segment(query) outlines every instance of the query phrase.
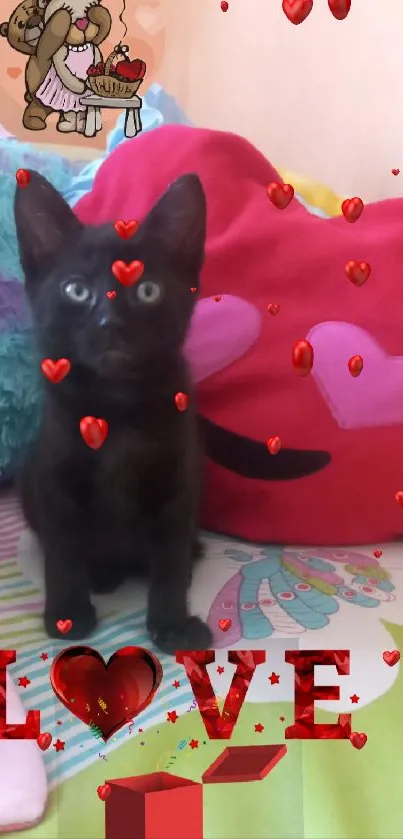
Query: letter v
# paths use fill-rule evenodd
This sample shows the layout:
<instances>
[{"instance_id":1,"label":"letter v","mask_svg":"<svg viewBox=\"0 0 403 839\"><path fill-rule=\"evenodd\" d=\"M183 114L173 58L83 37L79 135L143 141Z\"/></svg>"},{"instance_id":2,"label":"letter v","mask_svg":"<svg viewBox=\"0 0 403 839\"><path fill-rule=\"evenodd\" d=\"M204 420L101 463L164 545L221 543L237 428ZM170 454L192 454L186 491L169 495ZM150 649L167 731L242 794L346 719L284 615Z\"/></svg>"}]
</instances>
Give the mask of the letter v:
<instances>
[{"instance_id":1,"label":"letter v","mask_svg":"<svg viewBox=\"0 0 403 839\"><path fill-rule=\"evenodd\" d=\"M266 662L266 652L258 650L243 650L228 651L228 662L237 665L225 700L223 710L220 715L217 702L207 670L207 665L215 662L215 651L210 649L205 651L176 651L176 662L184 665L189 680L209 739L230 739L232 735L257 665Z\"/></svg>"}]
</instances>

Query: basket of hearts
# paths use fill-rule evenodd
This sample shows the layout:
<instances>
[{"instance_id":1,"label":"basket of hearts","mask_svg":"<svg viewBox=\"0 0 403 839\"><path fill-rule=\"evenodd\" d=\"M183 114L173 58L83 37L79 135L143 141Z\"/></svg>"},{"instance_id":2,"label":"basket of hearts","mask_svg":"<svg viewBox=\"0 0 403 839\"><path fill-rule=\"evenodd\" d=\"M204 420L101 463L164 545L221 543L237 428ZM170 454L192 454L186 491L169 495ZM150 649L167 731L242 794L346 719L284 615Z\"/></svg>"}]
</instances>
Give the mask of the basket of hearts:
<instances>
[{"instance_id":1,"label":"basket of hearts","mask_svg":"<svg viewBox=\"0 0 403 839\"><path fill-rule=\"evenodd\" d=\"M100 62L96 65L91 65L88 69L88 84L92 92L100 97L129 99L136 93L144 78L146 71L146 65L144 61L138 58L130 61L128 57L128 46L115 48L104 63ZM122 60L118 60L120 55Z\"/></svg>"}]
</instances>

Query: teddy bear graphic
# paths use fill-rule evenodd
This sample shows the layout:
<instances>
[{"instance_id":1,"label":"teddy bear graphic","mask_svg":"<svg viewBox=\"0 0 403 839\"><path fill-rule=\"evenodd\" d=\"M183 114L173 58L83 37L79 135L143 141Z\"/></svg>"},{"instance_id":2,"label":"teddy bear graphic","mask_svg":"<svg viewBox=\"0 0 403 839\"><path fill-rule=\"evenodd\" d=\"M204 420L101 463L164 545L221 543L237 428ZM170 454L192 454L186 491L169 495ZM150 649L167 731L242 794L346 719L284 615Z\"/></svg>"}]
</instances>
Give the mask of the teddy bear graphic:
<instances>
[{"instance_id":1,"label":"teddy bear graphic","mask_svg":"<svg viewBox=\"0 0 403 839\"><path fill-rule=\"evenodd\" d=\"M86 86L89 67L102 61L99 45L107 38L112 24L110 12L97 0L24 0L13 12L8 22L1 24L0 33L5 36L12 48L29 56L25 73L26 87L25 100L27 104L23 116L23 126L30 130L42 130L46 128L47 117L54 112L59 114L57 130L64 133L73 132L84 133L85 121L85 107L80 101L89 91Z\"/></svg>"}]
</instances>

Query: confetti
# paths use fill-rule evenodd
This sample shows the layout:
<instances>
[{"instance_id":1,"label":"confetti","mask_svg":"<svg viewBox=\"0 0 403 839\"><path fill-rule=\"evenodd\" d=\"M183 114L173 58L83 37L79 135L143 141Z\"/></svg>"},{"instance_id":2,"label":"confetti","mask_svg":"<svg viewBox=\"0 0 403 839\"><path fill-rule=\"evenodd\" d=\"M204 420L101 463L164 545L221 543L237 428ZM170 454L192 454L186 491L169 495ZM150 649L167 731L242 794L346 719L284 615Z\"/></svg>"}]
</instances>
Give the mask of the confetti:
<instances>
[{"instance_id":1,"label":"confetti","mask_svg":"<svg viewBox=\"0 0 403 839\"><path fill-rule=\"evenodd\" d=\"M228 4L227 0L221 0L220 7L222 11L223 12L227 12L229 7L229 2Z\"/></svg>"},{"instance_id":2,"label":"confetti","mask_svg":"<svg viewBox=\"0 0 403 839\"><path fill-rule=\"evenodd\" d=\"M102 731L101 731L100 727L95 724L96 723L91 723L90 726L91 733L98 739L103 739Z\"/></svg>"},{"instance_id":3,"label":"confetti","mask_svg":"<svg viewBox=\"0 0 403 839\"><path fill-rule=\"evenodd\" d=\"M340 21L345 19L350 11L351 5L351 0L328 0L328 5L331 12L336 19Z\"/></svg>"},{"instance_id":4,"label":"confetti","mask_svg":"<svg viewBox=\"0 0 403 839\"><path fill-rule=\"evenodd\" d=\"M183 412L187 411L188 403L188 395L182 392L179 392L175 394L175 399L174 397L176 407L178 411Z\"/></svg>"},{"instance_id":5,"label":"confetti","mask_svg":"<svg viewBox=\"0 0 403 839\"><path fill-rule=\"evenodd\" d=\"M224 673L225 668L222 666L218 666L217 669L217 673L220 674Z\"/></svg>"},{"instance_id":6,"label":"confetti","mask_svg":"<svg viewBox=\"0 0 403 839\"><path fill-rule=\"evenodd\" d=\"M215 295L213 298L214 301L218 303L219 302L221 301L221 295Z\"/></svg>"},{"instance_id":7,"label":"confetti","mask_svg":"<svg viewBox=\"0 0 403 839\"><path fill-rule=\"evenodd\" d=\"M383 551L379 549L378 549L373 552L373 556L377 559L381 558L383 554Z\"/></svg>"},{"instance_id":8,"label":"confetti","mask_svg":"<svg viewBox=\"0 0 403 839\"><path fill-rule=\"evenodd\" d=\"M30 683L31 685L31 680L25 676L23 677L19 677L18 680L18 686L19 686L26 688Z\"/></svg>"},{"instance_id":9,"label":"confetti","mask_svg":"<svg viewBox=\"0 0 403 839\"><path fill-rule=\"evenodd\" d=\"M189 745L192 750L197 749L199 745L199 741L194 739L192 739L191 741L190 739Z\"/></svg>"},{"instance_id":10,"label":"confetti","mask_svg":"<svg viewBox=\"0 0 403 839\"><path fill-rule=\"evenodd\" d=\"M364 209L364 203L359 197L355 197L350 199L345 199L342 203L341 207L343 215L346 220L351 223L355 223L361 216Z\"/></svg>"},{"instance_id":11,"label":"confetti","mask_svg":"<svg viewBox=\"0 0 403 839\"><path fill-rule=\"evenodd\" d=\"M67 376L71 369L71 362L66 358L61 358L55 361L49 358L43 360L41 364L41 370L51 383L55 384L59 383Z\"/></svg>"},{"instance_id":12,"label":"confetti","mask_svg":"<svg viewBox=\"0 0 403 839\"><path fill-rule=\"evenodd\" d=\"M232 620L229 618L223 618L218 621L218 625L219 629L223 632L226 632L231 628L232 624Z\"/></svg>"},{"instance_id":13,"label":"confetti","mask_svg":"<svg viewBox=\"0 0 403 839\"><path fill-rule=\"evenodd\" d=\"M270 676L268 678L271 684L272 685L279 684L280 682L280 676L277 674L273 672L272 672Z\"/></svg>"},{"instance_id":14,"label":"confetti","mask_svg":"<svg viewBox=\"0 0 403 839\"><path fill-rule=\"evenodd\" d=\"M65 741L62 741L58 738L54 744L53 743L54 748L55 746L56 752L63 751L64 751L65 747Z\"/></svg>"},{"instance_id":15,"label":"confetti","mask_svg":"<svg viewBox=\"0 0 403 839\"><path fill-rule=\"evenodd\" d=\"M391 171L391 172L394 176L398 176L400 173L400 169L396 168L393 168Z\"/></svg>"},{"instance_id":16,"label":"confetti","mask_svg":"<svg viewBox=\"0 0 403 839\"><path fill-rule=\"evenodd\" d=\"M177 721L178 717L178 716L175 710L171 712L167 712L167 721L168 721L174 724Z\"/></svg>"},{"instance_id":17,"label":"confetti","mask_svg":"<svg viewBox=\"0 0 403 839\"><path fill-rule=\"evenodd\" d=\"M383 659L386 664L391 667L395 666L400 660L400 652L396 649L392 651L385 651L383 654Z\"/></svg>"},{"instance_id":18,"label":"confetti","mask_svg":"<svg viewBox=\"0 0 403 839\"><path fill-rule=\"evenodd\" d=\"M277 316L280 310L280 306L278 304L274 303L269 303L267 309L268 307L268 312L273 316Z\"/></svg>"},{"instance_id":19,"label":"confetti","mask_svg":"<svg viewBox=\"0 0 403 839\"><path fill-rule=\"evenodd\" d=\"M401 490L397 492L396 491L395 497L396 501L399 505L399 506L403 507L403 491Z\"/></svg>"},{"instance_id":20,"label":"confetti","mask_svg":"<svg viewBox=\"0 0 403 839\"><path fill-rule=\"evenodd\" d=\"M355 748L359 750L363 748L367 741L367 735L364 733L352 732L349 737L350 741Z\"/></svg>"},{"instance_id":21,"label":"confetti","mask_svg":"<svg viewBox=\"0 0 403 839\"><path fill-rule=\"evenodd\" d=\"M46 661L48 658L48 654L45 652L43 652L40 656L43 661Z\"/></svg>"},{"instance_id":22,"label":"confetti","mask_svg":"<svg viewBox=\"0 0 403 839\"><path fill-rule=\"evenodd\" d=\"M294 197L294 188L289 184L273 182L267 186L267 194L270 200L275 207L282 210L288 206Z\"/></svg>"},{"instance_id":23,"label":"confetti","mask_svg":"<svg viewBox=\"0 0 403 839\"><path fill-rule=\"evenodd\" d=\"M359 702L359 698L361 698L355 694L353 694L350 698L350 699L353 704L357 704Z\"/></svg>"},{"instance_id":24,"label":"confetti","mask_svg":"<svg viewBox=\"0 0 403 839\"><path fill-rule=\"evenodd\" d=\"M354 355L349 359L348 364L348 368L350 373L352 377L357 378L361 373L363 369L363 358L359 355Z\"/></svg>"},{"instance_id":25,"label":"confetti","mask_svg":"<svg viewBox=\"0 0 403 839\"><path fill-rule=\"evenodd\" d=\"M116 291L112 290L108 291L107 291L106 295L108 298L109 299L115 299L116 297Z\"/></svg>"},{"instance_id":26,"label":"confetti","mask_svg":"<svg viewBox=\"0 0 403 839\"><path fill-rule=\"evenodd\" d=\"M172 686L176 689L178 689L180 686L180 682L177 680L175 680L172 684Z\"/></svg>"},{"instance_id":27,"label":"confetti","mask_svg":"<svg viewBox=\"0 0 403 839\"><path fill-rule=\"evenodd\" d=\"M254 728L256 733L262 733L264 729L264 726L260 723L256 724L255 724Z\"/></svg>"},{"instance_id":28,"label":"confetti","mask_svg":"<svg viewBox=\"0 0 403 839\"><path fill-rule=\"evenodd\" d=\"M196 293L197 289L196 287L191 287L190 289L191 293L194 293L192 294Z\"/></svg>"}]
</instances>

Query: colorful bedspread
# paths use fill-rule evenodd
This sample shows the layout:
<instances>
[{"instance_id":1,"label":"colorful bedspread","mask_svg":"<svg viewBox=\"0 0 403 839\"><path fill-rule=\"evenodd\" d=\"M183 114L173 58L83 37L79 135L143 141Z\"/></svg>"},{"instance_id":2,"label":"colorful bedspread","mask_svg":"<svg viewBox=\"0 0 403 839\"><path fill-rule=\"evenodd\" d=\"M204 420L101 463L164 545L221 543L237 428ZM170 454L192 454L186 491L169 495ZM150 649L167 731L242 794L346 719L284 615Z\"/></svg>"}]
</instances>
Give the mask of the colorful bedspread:
<instances>
[{"instance_id":1,"label":"colorful bedspread","mask_svg":"<svg viewBox=\"0 0 403 839\"><path fill-rule=\"evenodd\" d=\"M227 649L267 649L267 662L257 668L230 745L283 744L285 726L293 721L293 668L283 660L286 649L351 649L350 676L338 677L334 668L318 668L316 683L340 686L340 701L315 703L317 721L335 722L338 713L353 713L353 731L367 734L366 746L357 750L347 741L287 741L287 754L263 781L204 785L204 839L402 839L402 831L403 680L399 665L387 666L382 652L403 648L403 552L399 545L365 547L358 550L306 549L244 545L210 535L205 536L206 557L197 572L191 596L193 609L209 620L215 639L216 665L208 670L221 707L235 669L227 661ZM51 792L47 814L39 825L18 835L24 839L103 839L105 804L97 797L97 787L107 780L163 770L196 781L229 743L209 741L183 667L162 655L163 682L151 706L104 745L56 699L49 682L49 668L55 654L69 642L51 643L42 630L43 579L40 554L31 536L24 530L15 501L11 498L0 502L0 647L18 649L18 659L11 669L14 681L26 675L29 685L18 688L26 709L40 708L42 731L48 731L65 745L59 752L53 747L43 753ZM90 643L107 659L117 648L130 644L152 648L145 632L144 589L128 587L114 595L95 598L102 623ZM218 626L223 617L231 621L225 634ZM0 781L7 769L2 765L0 741Z\"/></svg>"}]
</instances>

